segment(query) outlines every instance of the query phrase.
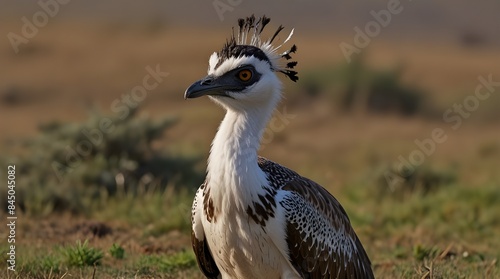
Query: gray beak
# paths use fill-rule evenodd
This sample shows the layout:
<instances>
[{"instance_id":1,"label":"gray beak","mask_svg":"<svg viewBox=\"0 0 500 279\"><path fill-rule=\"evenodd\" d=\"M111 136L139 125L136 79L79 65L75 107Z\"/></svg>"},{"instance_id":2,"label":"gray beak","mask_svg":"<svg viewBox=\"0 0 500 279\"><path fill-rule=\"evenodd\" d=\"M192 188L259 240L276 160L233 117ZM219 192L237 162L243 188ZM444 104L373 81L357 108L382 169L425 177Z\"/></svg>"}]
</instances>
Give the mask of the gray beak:
<instances>
[{"instance_id":1,"label":"gray beak","mask_svg":"<svg viewBox=\"0 0 500 279\"><path fill-rule=\"evenodd\" d=\"M200 97L206 95L216 95L229 97L226 92L235 88L231 86L224 82L224 78L216 78L210 75L200 80L195 82L190 86L186 90L184 94L184 99L195 98Z\"/></svg>"}]
</instances>

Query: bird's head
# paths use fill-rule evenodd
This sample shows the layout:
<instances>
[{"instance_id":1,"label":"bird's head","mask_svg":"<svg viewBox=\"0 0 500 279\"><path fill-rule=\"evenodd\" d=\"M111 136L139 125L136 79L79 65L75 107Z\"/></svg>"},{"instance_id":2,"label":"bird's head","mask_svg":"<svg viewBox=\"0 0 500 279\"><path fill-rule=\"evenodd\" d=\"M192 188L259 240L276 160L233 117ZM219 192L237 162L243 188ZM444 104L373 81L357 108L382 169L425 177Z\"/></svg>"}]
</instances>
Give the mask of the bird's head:
<instances>
[{"instance_id":1,"label":"bird's head","mask_svg":"<svg viewBox=\"0 0 500 279\"><path fill-rule=\"evenodd\" d=\"M291 59L290 54L295 52L297 48L294 44L289 50L279 53L279 49L292 37L293 29L285 41L277 46L271 45L283 27L279 27L272 37L264 41L260 36L265 26L269 23L270 19L264 16L258 19L253 16L238 20L239 30L237 37L233 34L220 51L212 54L209 60L208 75L202 79L193 83L185 92L184 98L195 98L206 95L227 109L236 110L245 110L265 106L275 106L281 96L281 83L275 72L283 73L293 81L298 81L297 72L292 70L297 63L296 61L288 62L282 61Z\"/></svg>"}]
</instances>

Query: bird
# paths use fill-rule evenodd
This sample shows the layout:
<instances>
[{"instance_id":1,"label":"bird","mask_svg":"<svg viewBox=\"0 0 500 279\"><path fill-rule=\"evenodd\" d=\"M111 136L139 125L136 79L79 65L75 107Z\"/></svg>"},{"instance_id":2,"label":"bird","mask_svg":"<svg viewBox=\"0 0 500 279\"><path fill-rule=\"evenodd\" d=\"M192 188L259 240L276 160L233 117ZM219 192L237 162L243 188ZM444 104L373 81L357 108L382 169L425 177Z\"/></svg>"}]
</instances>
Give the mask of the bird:
<instances>
[{"instance_id":1,"label":"bird","mask_svg":"<svg viewBox=\"0 0 500 279\"><path fill-rule=\"evenodd\" d=\"M294 69L298 62L290 60L297 49L295 44L283 52L283 47L292 37L294 28L281 44L274 43L284 28L281 24L269 39L264 39L263 31L271 19L265 16L257 18L252 15L238 20L237 35L234 30L220 51L213 53L209 59L208 75L189 86L184 93L184 99L190 99L206 96L225 109L226 113L213 140L208 158L206 178L196 192L192 205L191 220L192 224L191 241L198 265L206 278L340 278L374 278L370 260L351 224L346 212L338 201L322 186L286 167L258 155L263 132L282 96L282 84L277 74L283 74L294 82L298 80L298 73Z\"/></svg>"}]
</instances>

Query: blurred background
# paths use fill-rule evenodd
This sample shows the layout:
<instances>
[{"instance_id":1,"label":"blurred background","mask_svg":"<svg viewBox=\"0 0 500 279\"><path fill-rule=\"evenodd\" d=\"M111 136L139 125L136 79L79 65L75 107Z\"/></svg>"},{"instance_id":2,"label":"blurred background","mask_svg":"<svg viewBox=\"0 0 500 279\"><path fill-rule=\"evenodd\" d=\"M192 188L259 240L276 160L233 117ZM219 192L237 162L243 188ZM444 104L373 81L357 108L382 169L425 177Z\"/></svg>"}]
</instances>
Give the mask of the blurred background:
<instances>
[{"instance_id":1,"label":"blurred background","mask_svg":"<svg viewBox=\"0 0 500 279\"><path fill-rule=\"evenodd\" d=\"M84 278L96 263L102 263L101 274L104 278L139 274L161 278L200 277L189 244L189 211L194 191L202 181L210 143L224 112L207 98L185 101L182 94L189 85L205 75L210 54L221 49L239 17L267 15L272 19L265 38L283 23L282 41L294 27L293 43L297 45L299 81L295 83L283 78L285 96L274 118L281 129L268 130L260 154L289 167L323 185L342 202L371 257L379 278L410 278L428 276L433 268L445 278L463 273L468 278L498 276L499 241L500 177L498 170L500 159L500 19L500 2L495 0L467 1L277 1L269 2L233 1L67 1L45 0L37 1L0 1L0 35L0 150L2 166L16 164L16 212L24 218L18 230L22 271L35 278L54 271L55 276L76 267ZM86 244L97 248L95 258L72 262L71 249L91 249ZM118 247L135 256L116 257ZM39 253L47 257L41 263L30 256ZM2 209L7 207L7 199L1 198ZM128 269L116 271L125 261Z\"/></svg>"}]
</instances>

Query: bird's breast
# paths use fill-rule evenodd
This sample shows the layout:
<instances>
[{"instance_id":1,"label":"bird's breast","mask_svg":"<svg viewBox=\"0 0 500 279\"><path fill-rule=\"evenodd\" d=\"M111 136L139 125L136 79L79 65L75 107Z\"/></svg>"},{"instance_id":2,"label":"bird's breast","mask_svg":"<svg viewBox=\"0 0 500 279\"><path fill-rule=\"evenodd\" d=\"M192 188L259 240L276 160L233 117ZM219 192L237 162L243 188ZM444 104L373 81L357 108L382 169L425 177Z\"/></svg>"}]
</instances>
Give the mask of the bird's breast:
<instances>
[{"instance_id":1,"label":"bird's breast","mask_svg":"<svg viewBox=\"0 0 500 279\"><path fill-rule=\"evenodd\" d=\"M282 260L282 256L269 237L266 233L265 226L256 223L246 212L239 210L220 215L216 222L210 222L206 219L203 221L207 240L215 261L221 271L232 278L265 278L278 278L279 274L269 277L277 272L279 265Z\"/></svg>"}]
</instances>

